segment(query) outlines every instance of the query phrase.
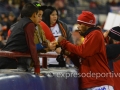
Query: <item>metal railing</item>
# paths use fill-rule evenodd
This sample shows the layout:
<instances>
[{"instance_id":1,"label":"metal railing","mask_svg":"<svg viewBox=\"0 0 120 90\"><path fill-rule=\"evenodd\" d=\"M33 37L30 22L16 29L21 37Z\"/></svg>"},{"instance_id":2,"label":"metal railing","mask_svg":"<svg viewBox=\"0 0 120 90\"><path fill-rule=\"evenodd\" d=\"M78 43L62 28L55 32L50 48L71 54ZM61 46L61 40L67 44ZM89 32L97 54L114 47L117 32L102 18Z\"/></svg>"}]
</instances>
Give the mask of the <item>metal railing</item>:
<instances>
[{"instance_id":1,"label":"metal railing","mask_svg":"<svg viewBox=\"0 0 120 90\"><path fill-rule=\"evenodd\" d=\"M7 51L0 51L0 57L7 57L11 58L24 57L30 57L32 56L28 53L15 52ZM43 53L39 53L38 56L39 57L43 58L42 59L42 66L43 68L47 68L47 60L48 56L50 58L56 58L57 56L57 54Z\"/></svg>"}]
</instances>

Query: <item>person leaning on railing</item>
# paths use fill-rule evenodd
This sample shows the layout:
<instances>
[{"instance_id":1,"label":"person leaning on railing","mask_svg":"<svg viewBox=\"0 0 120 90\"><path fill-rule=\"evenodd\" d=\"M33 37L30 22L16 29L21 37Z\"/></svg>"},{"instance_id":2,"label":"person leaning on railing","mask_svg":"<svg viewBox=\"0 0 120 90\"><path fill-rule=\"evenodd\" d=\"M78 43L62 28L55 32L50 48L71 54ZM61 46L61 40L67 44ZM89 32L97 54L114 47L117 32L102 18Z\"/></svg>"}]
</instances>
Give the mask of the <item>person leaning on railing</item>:
<instances>
[{"instance_id":1,"label":"person leaning on railing","mask_svg":"<svg viewBox=\"0 0 120 90\"><path fill-rule=\"evenodd\" d=\"M39 60L37 54L36 46L34 42L34 37L35 27L40 21L41 16L39 10L39 8L35 6L31 3L26 3L21 11L21 15L23 16L15 25L15 26L12 31L10 37L9 37L5 46L2 50L5 51L13 51L17 52L28 53L30 54L32 59L34 63L34 70L35 74L39 74L40 72L40 65ZM12 69L16 69L18 64L17 61L17 60L21 59L20 58L14 59L16 58L8 58L0 57L0 69L5 69L6 67L6 69L10 68ZM28 58L24 58L25 61L26 60ZM21 60L23 60L22 58Z\"/></svg>"}]
</instances>

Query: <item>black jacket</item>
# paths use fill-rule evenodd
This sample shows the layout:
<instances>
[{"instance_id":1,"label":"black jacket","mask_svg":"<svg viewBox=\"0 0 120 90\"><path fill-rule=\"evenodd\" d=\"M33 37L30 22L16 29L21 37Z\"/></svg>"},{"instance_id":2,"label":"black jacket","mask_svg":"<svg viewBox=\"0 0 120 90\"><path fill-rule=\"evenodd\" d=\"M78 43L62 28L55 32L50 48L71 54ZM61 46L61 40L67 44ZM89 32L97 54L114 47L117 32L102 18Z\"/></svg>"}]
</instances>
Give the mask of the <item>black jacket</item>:
<instances>
[{"instance_id":1,"label":"black jacket","mask_svg":"<svg viewBox=\"0 0 120 90\"><path fill-rule=\"evenodd\" d=\"M21 20L14 24L14 27L12 28L12 32L9 38L8 39L6 44L2 50L13 51L25 52L28 51L27 41L26 40L24 28L25 26L26 25L31 22L33 22L28 18L22 18Z\"/></svg>"},{"instance_id":2,"label":"black jacket","mask_svg":"<svg viewBox=\"0 0 120 90\"><path fill-rule=\"evenodd\" d=\"M107 46L106 44L106 49L107 57L109 60L113 60L114 59L118 56L119 56L120 52L120 44L108 44Z\"/></svg>"},{"instance_id":3,"label":"black jacket","mask_svg":"<svg viewBox=\"0 0 120 90\"><path fill-rule=\"evenodd\" d=\"M111 72L114 72L114 68L113 63L114 62L118 60L120 60L120 58L118 57L120 54L120 44L109 44L107 45L106 46L106 52L108 60L108 64L110 68Z\"/></svg>"}]
</instances>

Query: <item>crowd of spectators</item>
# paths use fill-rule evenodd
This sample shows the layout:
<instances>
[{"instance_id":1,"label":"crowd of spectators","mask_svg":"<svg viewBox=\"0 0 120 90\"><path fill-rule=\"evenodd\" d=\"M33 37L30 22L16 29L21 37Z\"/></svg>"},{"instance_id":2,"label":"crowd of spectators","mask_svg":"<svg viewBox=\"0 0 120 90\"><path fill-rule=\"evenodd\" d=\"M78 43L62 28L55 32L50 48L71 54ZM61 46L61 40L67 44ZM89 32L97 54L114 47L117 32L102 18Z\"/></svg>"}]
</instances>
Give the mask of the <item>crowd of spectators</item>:
<instances>
[{"instance_id":1,"label":"crowd of spectators","mask_svg":"<svg viewBox=\"0 0 120 90\"><path fill-rule=\"evenodd\" d=\"M18 20L19 20L20 15L20 11L25 3L29 1L27 0L19 0L20 2L19 1L17 5L17 1L16 3L15 0L1 0L0 3L0 49L3 47L7 39L7 35L8 31L9 30L11 25L13 24Z\"/></svg>"},{"instance_id":2,"label":"crowd of spectators","mask_svg":"<svg viewBox=\"0 0 120 90\"><path fill-rule=\"evenodd\" d=\"M106 6L106 5L110 7L111 6L120 6L120 0L116 2L116 0L110 0L112 1L106 0L107 2L103 5L102 5L97 1L99 0L16 0L18 1L14 0L0 0L0 41L4 40L4 42L7 38L7 33L10 28L10 26L18 20L19 20L20 16L20 11L25 3L28 2L36 1L40 1L42 4L43 5L47 5L47 6L51 5L56 7L57 8L59 12L59 16L60 20L61 20L71 26L69 27L72 28L72 26L77 22L75 22L77 18L77 14L81 13L82 10L88 10L96 14L96 13L98 14L103 12L100 11L106 11L102 14L104 14L108 15L106 14L110 11L109 10L108 8L104 8L103 6L107 7ZM86 7L85 2L89 4ZM100 25L101 25L99 21L98 20L99 24ZM85 6L84 8L82 7ZM99 13L98 11L99 8ZM102 10L102 6L103 8ZM0 47L1 49L1 45Z\"/></svg>"}]
</instances>

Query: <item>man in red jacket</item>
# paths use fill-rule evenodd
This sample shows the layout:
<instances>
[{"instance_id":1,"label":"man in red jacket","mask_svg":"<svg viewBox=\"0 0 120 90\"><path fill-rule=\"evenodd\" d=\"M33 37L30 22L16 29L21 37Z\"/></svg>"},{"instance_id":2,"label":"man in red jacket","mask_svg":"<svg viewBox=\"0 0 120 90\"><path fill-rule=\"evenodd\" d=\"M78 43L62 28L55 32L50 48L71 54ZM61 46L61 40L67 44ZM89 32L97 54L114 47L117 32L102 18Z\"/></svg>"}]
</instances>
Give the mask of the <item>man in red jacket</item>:
<instances>
[{"instance_id":1,"label":"man in red jacket","mask_svg":"<svg viewBox=\"0 0 120 90\"><path fill-rule=\"evenodd\" d=\"M100 29L101 28L96 27L95 19L94 14L88 11L83 11L78 17L77 21L78 23L78 29L80 30L80 34L85 37L83 44L82 44L78 46L72 44L63 37L61 35L58 39L58 42L62 48L70 52L71 52L68 56L70 57L73 62L79 69L79 74L78 72L80 79L80 88L84 90L114 90L113 87L114 83L113 82L112 76L110 70L108 66L108 61L106 55L106 49L103 35Z\"/></svg>"}]
</instances>

